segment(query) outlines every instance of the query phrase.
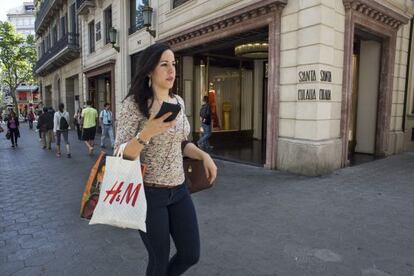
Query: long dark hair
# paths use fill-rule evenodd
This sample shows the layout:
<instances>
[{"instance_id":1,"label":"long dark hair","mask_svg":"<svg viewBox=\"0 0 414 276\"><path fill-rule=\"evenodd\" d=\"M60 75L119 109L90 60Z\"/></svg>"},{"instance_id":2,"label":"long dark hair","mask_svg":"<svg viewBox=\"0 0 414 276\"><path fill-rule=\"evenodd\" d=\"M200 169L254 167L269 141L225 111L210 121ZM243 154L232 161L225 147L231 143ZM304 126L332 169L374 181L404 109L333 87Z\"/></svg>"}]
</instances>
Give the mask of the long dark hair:
<instances>
[{"instance_id":1,"label":"long dark hair","mask_svg":"<svg viewBox=\"0 0 414 276\"><path fill-rule=\"evenodd\" d=\"M12 117L17 118L17 115L16 114L12 109L9 114L9 118L14 118Z\"/></svg>"},{"instance_id":2,"label":"long dark hair","mask_svg":"<svg viewBox=\"0 0 414 276\"><path fill-rule=\"evenodd\" d=\"M172 50L168 44L160 43L155 43L147 48L141 53L137 63L137 70L135 75L132 81L130 89L126 97L133 96L135 101L138 105L138 107L142 114L148 118L149 118L149 110L153 103L153 92L152 88L148 86L149 79L148 75L155 69L159 62L163 53L167 50ZM148 104L148 100L152 100L149 107ZM172 96L172 92L170 92L170 96Z\"/></svg>"}]
</instances>

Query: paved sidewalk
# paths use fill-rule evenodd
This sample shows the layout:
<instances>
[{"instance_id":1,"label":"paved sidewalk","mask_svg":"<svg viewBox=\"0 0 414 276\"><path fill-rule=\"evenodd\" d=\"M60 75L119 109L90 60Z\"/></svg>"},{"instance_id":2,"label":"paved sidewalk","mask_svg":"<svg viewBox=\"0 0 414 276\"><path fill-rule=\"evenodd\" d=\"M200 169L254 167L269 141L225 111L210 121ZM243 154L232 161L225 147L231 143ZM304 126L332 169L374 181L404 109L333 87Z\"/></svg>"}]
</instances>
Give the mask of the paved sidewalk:
<instances>
[{"instance_id":1,"label":"paved sidewalk","mask_svg":"<svg viewBox=\"0 0 414 276\"><path fill-rule=\"evenodd\" d=\"M414 153L406 153L354 167L343 169L324 177L305 177L232 163L218 161L219 175L215 189L197 194L193 197L198 213L202 242L201 261L184 275L194 276L353 275L373 276L400 275L414 276ZM36 132L28 130L28 124L21 124L22 138L17 149L13 149L1 133L0 135L0 275L144 275L147 256L137 231L119 229L103 225L89 226L87 221L79 219L79 200L91 166L95 158L88 157L84 143L75 140L75 133L71 131L70 138L73 149L73 159L57 158L53 152L41 149Z\"/></svg>"}]
</instances>

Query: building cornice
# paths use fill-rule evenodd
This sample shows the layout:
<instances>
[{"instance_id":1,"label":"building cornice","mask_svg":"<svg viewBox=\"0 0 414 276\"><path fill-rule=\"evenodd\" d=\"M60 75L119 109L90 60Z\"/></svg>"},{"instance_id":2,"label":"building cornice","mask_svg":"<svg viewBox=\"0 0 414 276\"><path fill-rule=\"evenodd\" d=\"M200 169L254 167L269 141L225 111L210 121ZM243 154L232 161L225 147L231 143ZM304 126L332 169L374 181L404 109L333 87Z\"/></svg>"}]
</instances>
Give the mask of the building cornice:
<instances>
[{"instance_id":1,"label":"building cornice","mask_svg":"<svg viewBox=\"0 0 414 276\"><path fill-rule=\"evenodd\" d=\"M394 29L399 29L399 27L408 23L410 18L405 15L399 13L375 1L371 0L343 0L343 3L346 10L351 10L365 16L369 17L374 20L380 23L380 24L388 26Z\"/></svg>"},{"instance_id":2,"label":"building cornice","mask_svg":"<svg viewBox=\"0 0 414 276\"><path fill-rule=\"evenodd\" d=\"M198 25L188 29L188 30L163 38L159 41L165 42L171 45L181 44L187 41L196 39L201 36L214 32L223 31L230 27L236 27L243 24L248 21L254 20L257 18L262 17L275 12L281 12L287 3L287 0L262 0L257 3L250 5L238 10L222 16L210 21Z\"/></svg>"}]
</instances>

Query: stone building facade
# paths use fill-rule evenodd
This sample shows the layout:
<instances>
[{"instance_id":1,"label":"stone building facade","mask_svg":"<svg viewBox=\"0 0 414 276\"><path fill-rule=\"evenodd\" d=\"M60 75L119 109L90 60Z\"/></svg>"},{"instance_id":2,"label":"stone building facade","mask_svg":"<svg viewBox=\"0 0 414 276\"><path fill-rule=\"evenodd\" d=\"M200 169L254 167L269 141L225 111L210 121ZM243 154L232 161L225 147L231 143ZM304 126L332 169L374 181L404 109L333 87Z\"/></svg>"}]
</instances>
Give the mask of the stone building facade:
<instances>
[{"instance_id":1,"label":"stone building facade","mask_svg":"<svg viewBox=\"0 0 414 276\"><path fill-rule=\"evenodd\" d=\"M266 101L267 115L254 106L252 114L261 114L262 120L266 120L265 155L264 165L269 168L279 169L311 175L318 175L357 162L358 158L373 158L401 152L404 146L404 132L402 128L409 37L410 29L409 21L412 17L413 1L334 0L336 1L189 1L176 9L171 10L167 1L159 7L158 18L159 40L169 42L178 53L188 54L200 53L197 47L204 48L208 55L217 44L231 45L231 35L235 47L241 34L251 31L252 42L259 39L253 37L264 27L268 33L269 52L268 57L268 76ZM253 106L260 100L254 88ZM207 42L214 45L208 50ZM191 73L183 78L191 78Z\"/></svg>"},{"instance_id":2,"label":"stone building facade","mask_svg":"<svg viewBox=\"0 0 414 276\"><path fill-rule=\"evenodd\" d=\"M34 69L38 76L43 105L49 107L58 108L59 103L64 103L67 111L73 116L77 109L83 105L82 89L83 90L80 53L81 49L79 31L80 31L77 13L77 4L75 0L39 0L35 2L36 10L35 30L36 34L36 44L38 56L38 60Z\"/></svg>"},{"instance_id":3,"label":"stone building facade","mask_svg":"<svg viewBox=\"0 0 414 276\"><path fill-rule=\"evenodd\" d=\"M200 135L199 110L203 96L207 95L213 110L212 154L223 158L308 175L324 174L344 166L401 152L412 145L408 132L412 124L413 86L414 80L407 77L413 59L409 52L412 33L410 22L414 12L414 2L407 0L260 0L77 0L77 11L81 36L81 52L79 76L79 94L83 100L92 99L98 108L105 102L110 102L115 113L128 91L141 51L156 41L170 44L177 57L177 81L173 91L185 98L187 115L192 126L194 140ZM143 6L150 6L153 11L151 26L143 24ZM112 26L116 31L116 41L110 41L108 31Z\"/></svg>"}]
</instances>

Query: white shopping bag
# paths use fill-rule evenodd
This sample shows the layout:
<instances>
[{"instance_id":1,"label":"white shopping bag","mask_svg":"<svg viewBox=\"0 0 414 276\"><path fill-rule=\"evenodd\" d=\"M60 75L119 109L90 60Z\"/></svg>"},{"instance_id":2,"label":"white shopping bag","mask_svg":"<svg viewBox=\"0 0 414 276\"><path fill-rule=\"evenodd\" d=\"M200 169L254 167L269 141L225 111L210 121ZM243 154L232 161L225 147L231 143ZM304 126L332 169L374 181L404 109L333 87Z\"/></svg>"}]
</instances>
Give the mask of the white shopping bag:
<instances>
[{"instance_id":1,"label":"white shopping bag","mask_svg":"<svg viewBox=\"0 0 414 276\"><path fill-rule=\"evenodd\" d=\"M105 172L101 186L99 199L89 224L106 224L123 228L127 228L138 229L146 232L146 223L147 204L145 195L140 160L131 161L123 159L123 154L126 144L122 144L116 156L107 156Z\"/></svg>"}]
</instances>

